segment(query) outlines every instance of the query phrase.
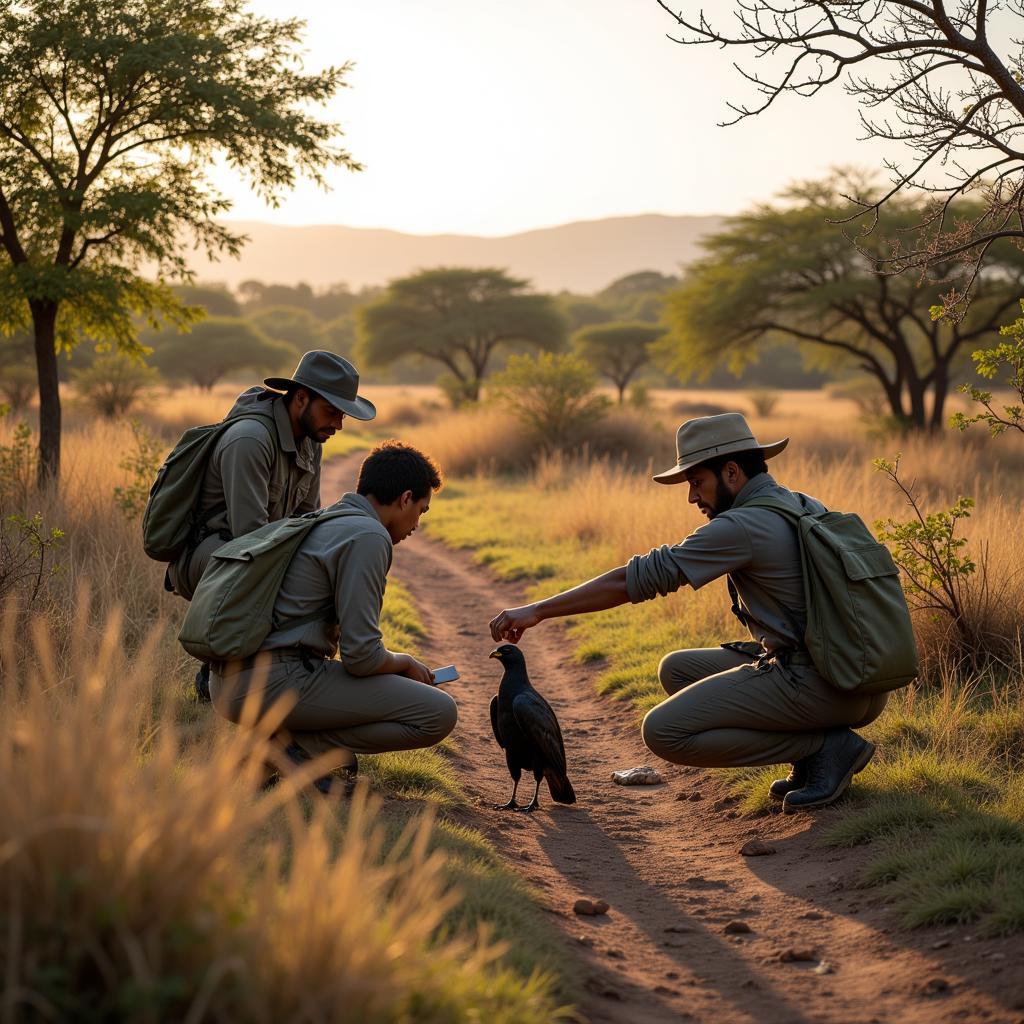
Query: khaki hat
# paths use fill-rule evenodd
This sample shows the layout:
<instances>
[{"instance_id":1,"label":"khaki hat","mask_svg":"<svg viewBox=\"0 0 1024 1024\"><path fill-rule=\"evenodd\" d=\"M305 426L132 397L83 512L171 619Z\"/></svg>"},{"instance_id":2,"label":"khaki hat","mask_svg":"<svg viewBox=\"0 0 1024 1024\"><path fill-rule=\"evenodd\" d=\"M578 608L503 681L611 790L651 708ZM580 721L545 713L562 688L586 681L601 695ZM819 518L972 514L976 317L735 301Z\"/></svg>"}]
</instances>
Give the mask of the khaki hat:
<instances>
[{"instance_id":1,"label":"khaki hat","mask_svg":"<svg viewBox=\"0 0 1024 1024\"><path fill-rule=\"evenodd\" d=\"M718 456L759 449L767 460L782 452L788 444L789 437L770 444L760 444L754 436L743 415L738 413L725 413L692 419L682 424L678 429L676 437L677 465L652 477L656 481L663 484L682 483L687 470Z\"/></svg>"},{"instance_id":2,"label":"khaki hat","mask_svg":"<svg viewBox=\"0 0 1024 1024\"><path fill-rule=\"evenodd\" d=\"M306 353L302 356L291 378L270 377L263 382L269 388L285 392L291 385L299 385L317 393L338 409L358 420L373 420L377 414L373 404L357 394L359 379L358 371L348 360L331 352L316 350Z\"/></svg>"}]
</instances>

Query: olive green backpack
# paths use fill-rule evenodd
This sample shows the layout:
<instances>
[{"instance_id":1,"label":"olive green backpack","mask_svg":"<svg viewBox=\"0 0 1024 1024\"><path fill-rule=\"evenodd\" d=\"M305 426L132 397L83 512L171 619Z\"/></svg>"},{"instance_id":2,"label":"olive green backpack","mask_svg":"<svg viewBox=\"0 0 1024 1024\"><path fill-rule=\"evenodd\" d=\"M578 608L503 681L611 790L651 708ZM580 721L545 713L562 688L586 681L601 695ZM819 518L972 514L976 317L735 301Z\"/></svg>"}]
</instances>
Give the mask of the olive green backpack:
<instances>
[{"instance_id":1,"label":"olive green backpack","mask_svg":"<svg viewBox=\"0 0 1024 1024\"><path fill-rule=\"evenodd\" d=\"M780 513L795 526L800 547L808 618L804 642L815 666L824 678L839 689L869 694L891 691L909 683L918 675L918 657L910 614L899 578L899 571L888 549L875 539L858 515L827 511L819 513L796 510L767 496L745 502L743 508L760 507Z\"/></svg>"},{"instance_id":2,"label":"olive green backpack","mask_svg":"<svg viewBox=\"0 0 1024 1024\"><path fill-rule=\"evenodd\" d=\"M196 512L208 463L216 444L227 429L242 419L257 419L265 421L270 431L274 430L273 415L242 411L215 424L196 426L186 431L161 465L151 489L142 518L143 548L149 557L160 562L174 562L190 543L195 543L202 524L197 521Z\"/></svg>"},{"instance_id":3,"label":"olive green backpack","mask_svg":"<svg viewBox=\"0 0 1024 1024\"><path fill-rule=\"evenodd\" d=\"M367 512L354 508L340 508L336 506L269 523L250 533L227 542L213 553L193 596L177 638L188 653L203 661L227 661L245 658L256 653L267 636L284 625L295 626L336 617L333 602L305 616L283 623L274 619L273 607L290 562L311 529L330 520L346 516L366 516Z\"/></svg>"}]
</instances>

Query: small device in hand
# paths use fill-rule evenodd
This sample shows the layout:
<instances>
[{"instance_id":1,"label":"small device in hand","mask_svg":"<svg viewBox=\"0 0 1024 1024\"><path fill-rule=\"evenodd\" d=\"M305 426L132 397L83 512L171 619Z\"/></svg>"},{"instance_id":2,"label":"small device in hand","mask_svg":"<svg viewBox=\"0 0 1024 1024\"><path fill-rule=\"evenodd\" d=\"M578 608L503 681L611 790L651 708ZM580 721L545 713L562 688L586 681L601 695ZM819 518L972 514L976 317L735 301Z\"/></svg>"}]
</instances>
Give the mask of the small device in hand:
<instances>
[{"instance_id":1,"label":"small device in hand","mask_svg":"<svg viewBox=\"0 0 1024 1024\"><path fill-rule=\"evenodd\" d=\"M437 685L451 682L459 679L459 673L454 665L450 665L432 670L433 678L433 683Z\"/></svg>"}]
</instances>

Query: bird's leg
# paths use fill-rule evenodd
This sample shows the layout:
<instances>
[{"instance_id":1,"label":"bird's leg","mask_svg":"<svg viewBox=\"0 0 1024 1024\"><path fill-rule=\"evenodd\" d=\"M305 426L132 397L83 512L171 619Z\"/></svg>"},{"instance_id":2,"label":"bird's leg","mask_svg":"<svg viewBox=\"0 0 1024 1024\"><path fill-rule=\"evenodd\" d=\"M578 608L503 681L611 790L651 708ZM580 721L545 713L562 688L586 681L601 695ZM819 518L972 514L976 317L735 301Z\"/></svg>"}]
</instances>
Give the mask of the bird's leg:
<instances>
[{"instance_id":1,"label":"bird's leg","mask_svg":"<svg viewBox=\"0 0 1024 1024\"><path fill-rule=\"evenodd\" d=\"M523 812L530 813L539 808L539 801L538 796L539 792L540 780L538 779L536 783L535 792L532 800L529 804L517 807L516 809Z\"/></svg>"},{"instance_id":2,"label":"bird's leg","mask_svg":"<svg viewBox=\"0 0 1024 1024\"><path fill-rule=\"evenodd\" d=\"M516 801L516 795L519 782L519 779L515 779L512 794L508 802L504 804L497 805L493 805L494 809L504 809L519 810L520 808Z\"/></svg>"}]
</instances>

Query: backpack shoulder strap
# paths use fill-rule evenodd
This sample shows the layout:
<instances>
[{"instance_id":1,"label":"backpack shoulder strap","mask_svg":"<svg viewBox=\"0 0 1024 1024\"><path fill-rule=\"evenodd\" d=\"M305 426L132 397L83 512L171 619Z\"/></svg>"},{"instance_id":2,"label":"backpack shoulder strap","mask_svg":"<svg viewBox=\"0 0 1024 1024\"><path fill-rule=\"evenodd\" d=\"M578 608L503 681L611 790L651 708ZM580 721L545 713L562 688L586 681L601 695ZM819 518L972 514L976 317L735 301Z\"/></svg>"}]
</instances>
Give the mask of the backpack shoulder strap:
<instances>
[{"instance_id":1,"label":"backpack shoulder strap","mask_svg":"<svg viewBox=\"0 0 1024 1024\"><path fill-rule=\"evenodd\" d=\"M755 498L738 507L737 511L749 508L762 508L776 512L796 522L808 515L816 514L812 509L795 509L777 498L767 497Z\"/></svg>"},{"instance_id":2,"label":"backpack shoulder strap","mask_svg":"<svg viewBox=\"0 0 1024 1024\"><path fill-rule=\"evenodd\" d=\"M273 621L273 630L303 626L318 621L330 620L336 612L335 604L332 598L330 603L323 606L310 613L283 621ZM318 509L294 518L314 520L304 532L304 536L308 535L309 531L322 523L335 519L356 516L363 516L367 514L361 510L349 508Z\"/></svg>"}]
</instances>

